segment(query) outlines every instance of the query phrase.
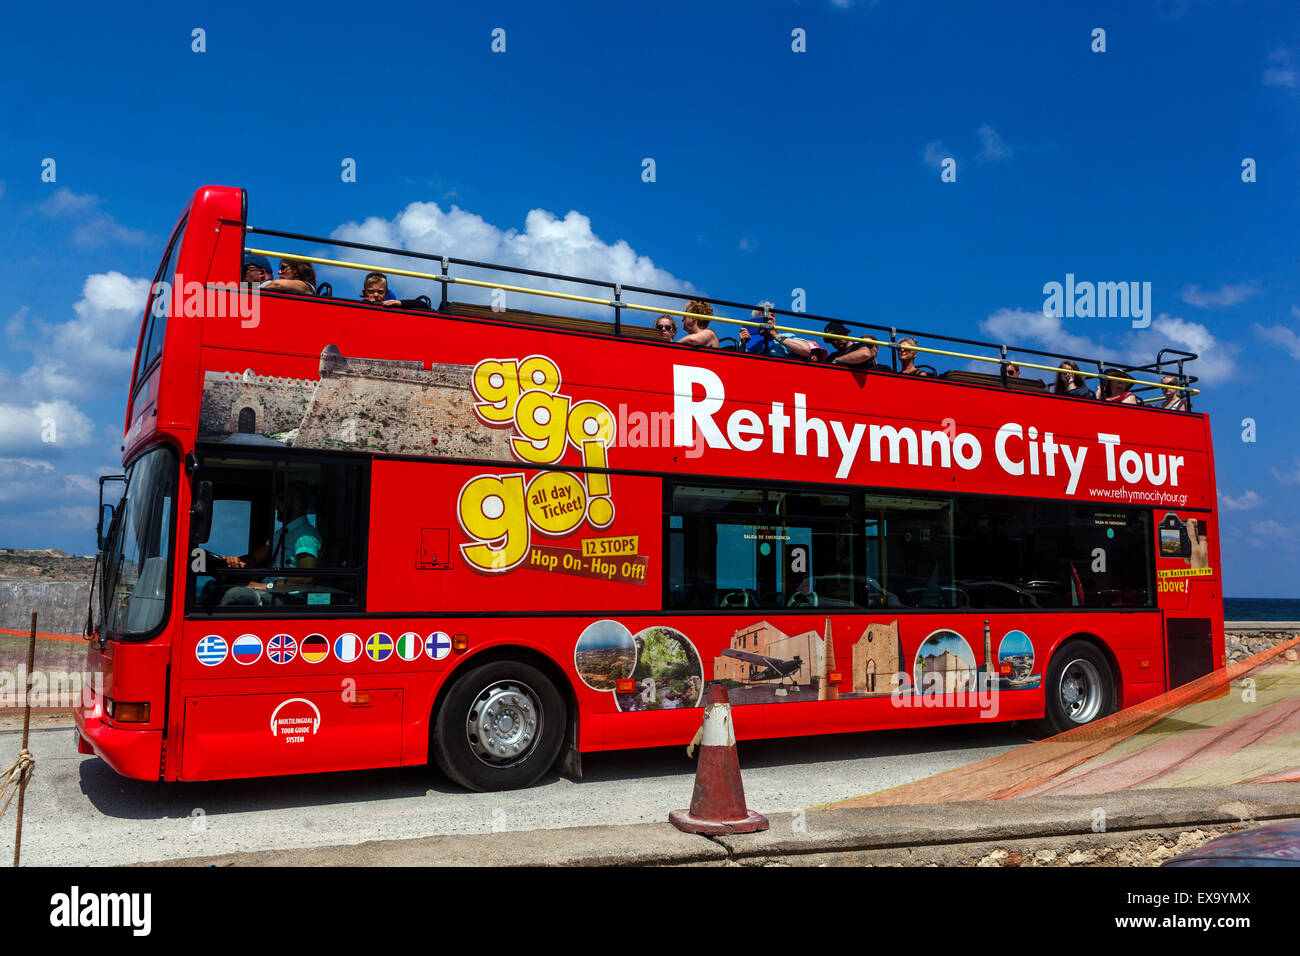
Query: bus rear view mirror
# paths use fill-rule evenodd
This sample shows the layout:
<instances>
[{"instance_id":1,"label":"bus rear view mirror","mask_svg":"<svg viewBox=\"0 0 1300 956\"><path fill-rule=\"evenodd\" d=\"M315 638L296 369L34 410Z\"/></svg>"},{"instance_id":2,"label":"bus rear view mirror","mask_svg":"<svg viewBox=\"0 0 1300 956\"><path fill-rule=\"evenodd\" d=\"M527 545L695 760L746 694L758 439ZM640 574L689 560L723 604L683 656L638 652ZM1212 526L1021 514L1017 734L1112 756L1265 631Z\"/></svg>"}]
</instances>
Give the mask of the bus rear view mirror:
<instances>
[{"instance_id":1,"label":"bus rear view mirror","mask_svg":"<svg viewBox=\"0 0 1300 956\"><path fill-rule=\"evenodd\" d=\"M116 510L114 505L104 503L104 484L109 481L125 483L126 475L106 475L99 478L99 512L97 528L97 542L99 551L104 551L112 535L113 523L116 516Z\"/></svg>"},{"instance_id":2,"label":"bus rear view mirror","mask_svg":"<svg viewBox=\"0 0 1300 956\"><path fill-rule=\"evenodd\" d=\"M107 544L115 513L114 505L101 503L99 520L97 528L97 543L99 551L104 551Z\"/></svg>"},{"instance_id":3,"label":"bus rear view mirror","mask_svg":"<svg viewBox=\"0 0 1300 956\"><path fill-rule=\"evenodd\" d=\"M190 511L190 546L194 547L208 540L211 532L213 495L214 493L212 481L203 480L196 483Z\"/></svg>"}]
</instances>

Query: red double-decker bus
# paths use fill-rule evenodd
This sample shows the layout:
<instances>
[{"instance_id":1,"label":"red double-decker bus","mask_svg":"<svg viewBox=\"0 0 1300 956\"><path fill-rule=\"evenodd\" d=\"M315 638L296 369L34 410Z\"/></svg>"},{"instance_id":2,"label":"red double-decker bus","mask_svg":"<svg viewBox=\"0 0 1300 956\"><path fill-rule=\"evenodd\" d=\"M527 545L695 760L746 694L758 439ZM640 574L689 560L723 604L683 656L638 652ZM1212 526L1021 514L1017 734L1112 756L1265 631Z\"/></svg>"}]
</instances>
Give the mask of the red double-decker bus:
<instances>
[{"instance_id":1,"label":"red double-decker bus","mask_svg":"<svg viewBox=\"0 0 1300 956\"><path fill-rule=\"evenodd\" d=\"M687 743L698 728L705 685L725 683L740 739L1044 717L1057 730L1081 725L1222 666L1224 653L1214 471L1207 416L1155 406L1147 395L1195 395L1187 353L1162 352L1149 366L1117 368L1073 357L1089 381L1129 386L1135 403L1056 395L1043 386L1062 356L862 324L824 336L827 348L878 345L880 368L669 345L651 326L668 293L442 257L248 227L243 190L209 186L196 193L173 232L142 326L126 418L124 498L101 509L101 598L87 656L104 684L76 713L80 745L129 778L194 780L436 763L453 779L476 790L526 786L560 763L579 771L582 752ZM359 280L373 268L432 295L391 308L334 296L324 282L307 293L238 287L244 256L274 254ZM504 289L513 302L583 301L615 320L455 302L459 285ZM745 325L757 336L825 325L827 319L769 309L769 320L713 318L726 346ZM896 374L901 343L949 372Z\"/></svg>"}]
</instances>

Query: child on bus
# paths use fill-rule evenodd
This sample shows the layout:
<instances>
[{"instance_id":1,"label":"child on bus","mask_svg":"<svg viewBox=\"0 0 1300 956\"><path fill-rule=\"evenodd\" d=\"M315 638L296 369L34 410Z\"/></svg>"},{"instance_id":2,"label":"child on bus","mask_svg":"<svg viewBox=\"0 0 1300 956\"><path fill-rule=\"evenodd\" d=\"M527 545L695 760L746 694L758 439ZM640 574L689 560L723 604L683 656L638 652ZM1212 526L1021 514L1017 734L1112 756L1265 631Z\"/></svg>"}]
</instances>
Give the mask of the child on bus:
<instances>
[{"instance_id":1,"label":"child on bus","mask_svg":"<svg viewBox=\"0 0 1300 956\"><path fill-rule=\"evenodd\" d=\"M386 276L379 272L369 272L363 282L362 299L371 304L393 307L400 306L401 302L390 293Z\"/></svg>"}]
</instances>

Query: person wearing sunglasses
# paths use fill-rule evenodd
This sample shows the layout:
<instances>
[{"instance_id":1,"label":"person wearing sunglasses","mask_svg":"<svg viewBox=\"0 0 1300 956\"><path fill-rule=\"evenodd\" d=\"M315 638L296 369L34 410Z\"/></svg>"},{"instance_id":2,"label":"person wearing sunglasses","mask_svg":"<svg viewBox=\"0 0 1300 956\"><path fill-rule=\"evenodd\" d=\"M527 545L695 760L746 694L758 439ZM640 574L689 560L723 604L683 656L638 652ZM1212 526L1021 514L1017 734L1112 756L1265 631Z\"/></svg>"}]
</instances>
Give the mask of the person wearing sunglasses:
<instances>
[{"instance_id":1,"label":"person wearing sunglasses","mask_svg":"<svg viewBox=\"0 0 1300 956\"><path fill-rule=\"evenodd\" d=\"M1161 380L1163 398L1158 407L1171 410L1182 411L1188 411L1188 401L1185 393L1177 389L1177 379L1171 375L1165 375Z\"/></svg>"},{"instance_id":2,"label":"person wearing sunglasses","mask_svg":"<svg viewBox=\"0 0 1300 956\"><path fill-rule=\"evenodd\" d=\"M671 343L676 335L677 331L677 325L676 321L672 316L665 314L661 314L656 318L653 326L656 331L661 337L663 341Z\"/></svg>"},{"instance_id":3,"label":"person wearing sunglasses","mask_svg":"<svg viewBox=\"0 0 1300 956\"><path fill-rule=\"evenodd\" d=\"M313 267L309 262L292 259L282 259L279 270L279 277L263 284L262 291L275 291L314 295L316 279Z\"/></svg>"}]
</instances>

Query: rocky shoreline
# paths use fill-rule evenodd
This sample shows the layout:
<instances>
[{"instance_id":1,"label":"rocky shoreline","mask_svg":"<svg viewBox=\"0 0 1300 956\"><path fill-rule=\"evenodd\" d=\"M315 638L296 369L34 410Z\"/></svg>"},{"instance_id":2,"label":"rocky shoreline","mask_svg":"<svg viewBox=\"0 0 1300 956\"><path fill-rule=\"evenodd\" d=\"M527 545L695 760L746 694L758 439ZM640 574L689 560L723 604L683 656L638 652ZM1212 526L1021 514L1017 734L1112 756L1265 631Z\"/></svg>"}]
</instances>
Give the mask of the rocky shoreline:
<instances>
[{"instance_id":1,"label":"rocky shoreline","mask_svg":"<svg viewBox=\"0 0 1300 956\"><path fill-rule=\"evenodd\" d=\"M1300 636L1300 622L1228 622L1225 628L1225 646L1228 665L1237 662ZM1292 649L1288 654L1294 654L1296 649Z\"/></svg>"}]
</instances>

